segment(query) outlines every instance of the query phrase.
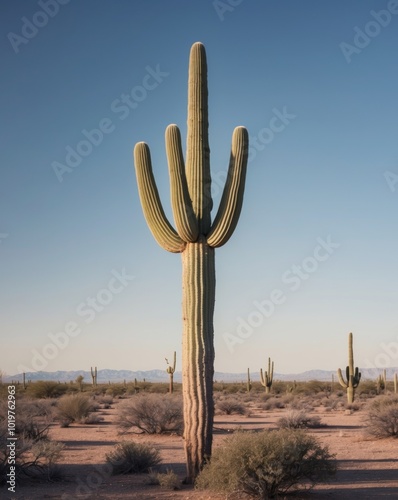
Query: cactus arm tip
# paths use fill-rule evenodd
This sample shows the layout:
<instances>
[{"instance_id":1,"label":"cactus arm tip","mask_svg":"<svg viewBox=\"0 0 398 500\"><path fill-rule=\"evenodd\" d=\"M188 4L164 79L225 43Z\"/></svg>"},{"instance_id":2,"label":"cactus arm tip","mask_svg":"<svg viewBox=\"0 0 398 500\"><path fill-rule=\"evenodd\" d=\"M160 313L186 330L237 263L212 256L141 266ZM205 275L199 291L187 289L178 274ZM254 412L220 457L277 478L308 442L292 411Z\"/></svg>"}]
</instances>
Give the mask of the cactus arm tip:
<instances>
[{"instance_id":1,"label":"cactus arm tip","mask_svg":"<svg viewBox=\"0 0 398 500\"><path fill-rule=\"evenodd\" d=\"M341 369L339 368L337 371L337 373L340 385L345 388L349 387L348 386L348 383L344 380Z\"/></svg>"},{"instance_id":2,"label":"cactus arm tip","mask_svg":"<svg viewBox=\"0 0 398 500\"><path fill-rule=\"evenodd\" d=\"M247 167L248 151L248 133L245 127L240 126L235 128L233 134L230 160L227 177L218 211L207 238L208 245L216 248L225 244L232 235L238 222L242 206Z\"/></svg>"},{"instance_id":3,"label":"cactus arm tip","mask_svg":"<svg viewBox=\"0 0 398 500\"><path fill-rule=\"evenodd\" d=\"M145 218L149 228L158 244L168 251L175 253L179 253L183 251L186 244L180 237L171 225L165 215L154 178L152 168L150 152L148 145L143 142L138 142L134 149L134 158L137 181L140 199Z\"/></svg>"},{"instance_id":4,"label":"cactus arm tip","mask_svg":"<svg viewBox=\"0 0 398 500\"><path fill-rule=\"evenodd\" d=\"M174 219L178 235L186 242L194 242L197 240L199 233L197 218L194 212L187 184L184 161L181 144L181 137L179 129L175 124L171 124L166 128L165 137L166 149L169 167L170 185L171 199Z\"/></svg>"}]
</instances>

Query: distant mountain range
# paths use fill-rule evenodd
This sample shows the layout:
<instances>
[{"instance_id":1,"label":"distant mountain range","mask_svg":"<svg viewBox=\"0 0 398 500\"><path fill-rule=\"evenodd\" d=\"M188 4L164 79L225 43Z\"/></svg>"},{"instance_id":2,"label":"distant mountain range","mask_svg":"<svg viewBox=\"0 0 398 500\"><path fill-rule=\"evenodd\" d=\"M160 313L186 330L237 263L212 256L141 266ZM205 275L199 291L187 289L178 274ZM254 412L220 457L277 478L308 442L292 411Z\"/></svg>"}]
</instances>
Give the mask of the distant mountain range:
<instances>
[{"instance_id":1,"label":"distant mountain range","mask_svg":"<svg viewBox=\"0 0 398 500\"><path fill-rule=\"evenodd\" d=\"M159 369L144 371L102 369L98 370L97 383L106 383L110 382L114 383L126 381L130 382L135 380L141 381L145 380L149 382L168 382L169 376L165 370L159 370ZM77 371L65 371L47 372L43 371L33 372L27 372L25 375L27 381L47 380L65 382L74 381L81 374L84 378L84 382L91 383L92 380L90 371L79 370ZM274 380L287 381L307 381L311 380L326 381L330 381L333 374L336 381L337 381L336 371L316 370L311 370L300 373L292 374L284 374L274 373ZM214 380L220 382L241 382L247 380L247 373L231 373L215 372ZM374 380L382 371L382 369L360 369L362 375L362 379L369 379ZM3 377L3 382L22 381L23 373ZM398 372L398 367L386 369L387 379L392 379L395 372ZM250 375L252 381L257 381L260 379L259 372L253 372ZM174 377L175 382L181 382L181 372L175 372Z\"/></svg>"}]
</instances>

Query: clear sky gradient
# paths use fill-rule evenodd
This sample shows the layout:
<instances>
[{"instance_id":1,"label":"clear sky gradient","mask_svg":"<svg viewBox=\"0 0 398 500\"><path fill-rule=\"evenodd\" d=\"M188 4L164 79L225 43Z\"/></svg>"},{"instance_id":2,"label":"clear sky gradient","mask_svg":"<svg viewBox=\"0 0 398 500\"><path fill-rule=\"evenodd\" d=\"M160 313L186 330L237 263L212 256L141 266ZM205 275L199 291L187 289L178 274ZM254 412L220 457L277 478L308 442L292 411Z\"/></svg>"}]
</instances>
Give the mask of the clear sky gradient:
<instances>
[{"instance_id":1,"label":"clear sky gradient","mask_svg":"<svg viewBox=\"0 0 398 500\"><path fill-rule=\"evenodd\" d=\"M207 51L209 77L209 131L214 200L217 208L228 163L232 131L239 124L248 127L251 145L244 204L238 227L228 244L216 251L217 288L215 318L216 371L238 372L263 369L270 355L278 373L291 373L318 368L330 370L347 366L347 333L354 332L355 364L363 368L398 366L398 229L398 98L398 1L298 1L111 0L45 0L41 1L2 1L0 8L1 94L2 125L0 218L1 340L0 369L10 374L37 368L48 371L99 368L142 370L167 367L164 359L177 350L177 370L181 370L181 257L161 250L147 228L138 197L132 154L135 143L142 140L150 145L154 170L165 211L172 220L163 132L169 123L179 124L185 144L188 58L192 43L202 41Z\"/></svg>"}]
</instances>

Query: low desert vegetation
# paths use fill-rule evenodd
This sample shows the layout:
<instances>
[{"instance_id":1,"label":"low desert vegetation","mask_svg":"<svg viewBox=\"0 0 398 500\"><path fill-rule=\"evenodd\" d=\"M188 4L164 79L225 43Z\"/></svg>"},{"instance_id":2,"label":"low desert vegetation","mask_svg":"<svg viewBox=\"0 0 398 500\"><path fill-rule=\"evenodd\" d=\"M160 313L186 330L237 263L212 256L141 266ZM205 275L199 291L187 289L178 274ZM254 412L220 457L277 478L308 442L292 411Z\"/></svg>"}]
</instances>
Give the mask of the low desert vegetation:
<instances>
[{"instance_id":1,"label":"low desert vegetation","mask_svg":"<svg viewBox=\"0 0 398 500\"><path fill-rule=\"evenodd\" d=\"M84 422L84 420L88 418L90 412L95 411L95 405L89 397L81 393L76 394L61 396L57 403L57 417L60 421L62 427L68 427L71 423L78 422Z\"/></svg>"},{"instance_id":2,"label":"low desert vegetation","mask_svg":"<svg viewBox=\"0 0 398 500\"><path fill-rule=\"evenodd\" d=\"M181 433L183 429L183 416L182 399L180 395L139 394L133 397L121 405L118 417L117 424L121 432L125 432L130 431L150 434Z\"/></svg>"},{"instance_id":3,"label":"low desert vegetation","mask_svg":"<svg viewBox=\"0 0 398 500\"><path fill-rule=\"evenodd\" d=\"M275 498L293 489L313 487L316 483L325 481L336 473L336 466L334 458L329 452L327 447L322 447L314 437L301 430L282 429L274 431L267 430L258 433L250 432L238 432L226 440L223 445L214 450L211 460L203 469L199 475L196 484L197 489L205 489L224 494L245 494L252 498L265 499Z\"/></svg>"},{"instance_id":4,"label":"low desert vegetation","mask_svg":"<svg viewBox=\"0 0 398 500\"><path fill-rule=\"evenodd\" d=\"M244 404L243 404L235 397L224 397L226 398L221 398L216 401L216 413L221 414L229 415L234 414L243 415L247 414L247 409Z\"/></svg>"},{"instance_id":5,"label":"low desert vegetation","mask_svg":"<svg viewBox=\"0 0 398 500\"><path fill-rule=\"evenodd\" d=\"M18 403L18 419L16 419L15 432L16 439L13 454L15 461L15 469L17 482L26 477L45 478L46 480L53 479L58 475L56 464L64 448L63 444L49 439L49 428L53 419L53 412L51 404L47 401L43 402L29 399L20 399ZM0 402L0 483L5 483L9 469L7 445L9 445L8 436L8 408L5 400Z\"/></svg>"},{"instance_id":6,"label":"low desert vegetation","mask_svg":"<svg viewBox=\"0 0 398 500\"><path fill-rule=\"evenodd\" d=\"M77 387L71 385L50 381L37 381L27 385L27 394L32 397L41 399L46 398L57 398L67 393L77 392Z\"/></svg>"},{"instance_id":7,"label":"low desert vegetation","mask_svg":"<svg viewBox=\"0 0 398 500\"><path fill-rule=\"evenodd\" d=\"M159 485L161 488L171 490L177 490L181 489L181 482L175 472L169 469L165 472L149 472L148 476L144 484L151 485Z\"/></svg>"},{"instance_id":8,"label":"low desert vegetation","mask_svg":"<svg viewBox=\"0 0 398 500\"><path fill-rule=\"evenodd\" d=\"M319 416L312 416L308 414L305 410L289 410L284 416L279 419L277 423L279 428L286 429L296 429L315 428L319 428L325 426L323 425Z\"/></svg>"},{"instance_id":9,"label":"low desert vegetation","mask_svg":"<svg viewBox=\"0 0 398 500\"><path fill-rule=\"evenodd\" d=\"M366 431L369 435L378 438L398 437L398 397L396 396L391 397L387 396L380 396L369 403L365 417Z\"/></svg>"},{"instance_id":10,"label":"low desert vegetation","mask_svg":"<svg viewBox=\"0 0 398 500\"><path fill-rule=\"evenodd\" d=\"M119 443L113 451L106 455L106 462L111 466L113 475L121 474L142 473L148 473L150 470L161 462L160 454L158 450L149 444L124 441L124 442Z\"/></svg>"}]
</instances>

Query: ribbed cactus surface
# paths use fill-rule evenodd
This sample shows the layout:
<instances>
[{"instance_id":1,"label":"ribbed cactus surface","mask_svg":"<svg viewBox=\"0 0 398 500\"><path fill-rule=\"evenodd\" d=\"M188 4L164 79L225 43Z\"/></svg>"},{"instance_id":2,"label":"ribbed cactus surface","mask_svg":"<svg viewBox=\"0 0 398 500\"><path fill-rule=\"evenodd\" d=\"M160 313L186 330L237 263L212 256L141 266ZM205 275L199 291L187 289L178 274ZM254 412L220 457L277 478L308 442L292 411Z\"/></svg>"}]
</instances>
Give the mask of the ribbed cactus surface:
<instances>
[{"instance_id":1,"label":"ribbed cactus surface","mask_svg":"<svg viewBox=\"0 0 398 500\"><path fill-rule=\"evenodd\" d=\"M145 218L155 239L165 250L182 254L183 363L182 368L184 408L184 438L187 466L187 482L192 482L203 465L205 458L211 455L213 417L214 413L213 398L214 347L213 319L215 296L215 272L214 249L226 243L236 227L242 206L248 151L248 133L244 127L238 127L233 131L231 152L227 178L219 207L213 223L211 219L212 201L211 192L210 151L208 137L208 99L206 54L204 46L199 42L191 46L188 81L188 107L186 160L183 156L180 131L176 125L167 126L165 137L170 180L171 202L175 228L166 217L159 196L152 169L149 146L141 141L134 148L135 167L140 198Z\"/></svg>"}]
</instances>

